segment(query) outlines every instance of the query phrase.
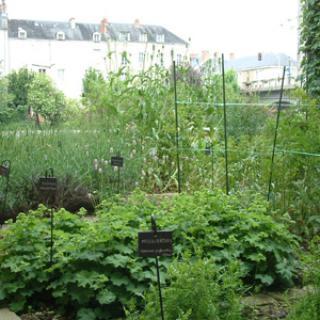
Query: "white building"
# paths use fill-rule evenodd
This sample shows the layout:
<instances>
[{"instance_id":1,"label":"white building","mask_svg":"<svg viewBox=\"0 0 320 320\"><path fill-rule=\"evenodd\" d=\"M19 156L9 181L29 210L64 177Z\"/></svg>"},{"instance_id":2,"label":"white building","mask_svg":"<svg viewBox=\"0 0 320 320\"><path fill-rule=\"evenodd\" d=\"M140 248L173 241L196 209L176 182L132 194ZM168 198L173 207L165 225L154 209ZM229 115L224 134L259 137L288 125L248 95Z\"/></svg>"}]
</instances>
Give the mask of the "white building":
<instances>
[{"instance_id":1,"label":"white building","mask_svg":"<svg viewBox=\"0 0 320 320\"><path fill-rule=\"evenodd\" d=\"M298 63L287 55L282 53L277 54L275 53L260 53L255 56L249 56L236 59L232 56L225 64L227 69L232 69L236 71L238 76L238 82L242 90L248 92L256 92L277 90L280 89L283 72L283 68L286 67L286 72L284 86L285 89L292 89L298 85Z\"/></svg>"},{"instance_id":2,"label":"white building","mask_svg":"<svg viewBox=\"0 0 320 320\"><path fill-rule=\"evenodd\" d=\"M168 68L172 65L173 58L178 62L189 61L188 43L161 26L143 25L137 20L132 24L109 23L107 19L103 19L100 24L78 23L73 17L67 22L59 22L26 20L8 19L5 0L0 7L0 76L23 67L37 71L46 73L51 76L59 88L69 97L79 97L82 91L82 80L87 69L91 67L98 69L105 75L110 71L115 71L125 64L134 73L145 69L154 64L158 64Z\"/></svg>"}]
</instances>

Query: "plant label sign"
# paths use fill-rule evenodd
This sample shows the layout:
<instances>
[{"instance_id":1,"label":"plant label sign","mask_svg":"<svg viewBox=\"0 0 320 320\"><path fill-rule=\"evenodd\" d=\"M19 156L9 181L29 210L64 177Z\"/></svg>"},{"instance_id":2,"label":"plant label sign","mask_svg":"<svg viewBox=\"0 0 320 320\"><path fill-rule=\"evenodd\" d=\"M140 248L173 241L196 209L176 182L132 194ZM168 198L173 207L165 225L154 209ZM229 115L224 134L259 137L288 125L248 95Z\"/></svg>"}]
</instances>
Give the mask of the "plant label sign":
<instances>
[{"instance_id":1,"label":"plant label sign","mask_svg":"<svg viewBox=\"0 0 320 320\"><path fill-rule=\"evenodd\" d=\"M57 178L55 177L40 177L38 183L39 190L43 192L56 192L57 190Z\"/></svg>"},{"instance_id":2,"label":"plant label sign","mask_svg":"<svg viewBox=\"0 0 320 320\"><path fill-rule=\"evenodd\" d=\"M10 173L10 168L4 165L1 165L0 168L0 175L4 177L8 177Z\"/></svg>"},{"instance_id":3,"label":"plant label sign","mask_svg":"<svg viewBox=\"0 0 320 320\"><path fill-rule=\"evenodd\" d=\"M124 158L119 156L113 156L115 157L111 157L111 165L115 167L123 167L124 162Z\"/></svg>"},{"instance_id":4,"label":"plant label sign","mask_svg":"<svg viewBox=\"0 0 320 320\"><path fill-rule=\"evenodd\" d=\"M138 232L138 250L139 256L144 257L173 256L173 250L172 231L159 231L155 232L151 231L149 232Z\"/></svg>"}]
</instances>

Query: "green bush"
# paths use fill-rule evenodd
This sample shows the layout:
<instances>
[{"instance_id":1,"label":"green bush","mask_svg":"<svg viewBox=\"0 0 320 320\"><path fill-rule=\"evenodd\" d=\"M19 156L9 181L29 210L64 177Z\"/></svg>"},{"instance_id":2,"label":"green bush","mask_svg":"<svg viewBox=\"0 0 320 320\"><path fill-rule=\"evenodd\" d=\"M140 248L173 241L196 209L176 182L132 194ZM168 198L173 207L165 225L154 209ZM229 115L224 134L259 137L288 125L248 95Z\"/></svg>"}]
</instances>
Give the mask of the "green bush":
<instances>
[{"instance_id":1,"label":"green bush","mask_svg":"<svg viewBox=\"0 0 320 320\"><path fill-rule=\"evenodd\" d=\"M138 231L151 229L149 223L151 214L157 214L159 226L163 229L172 230L174 235L174 251L177 259L187 255L213 261L218 268L222 268L237 260L244 280L247 284L266 287L273 285L289 284L294 280L296 263L294 252L297 243L287 230L284 224L274 221L267 211L266 203L257 197L243 199L234 195L228 196L219 191L211 192L204 191L189 195L182 195L158 202L148 200L144 193L135 193L127 199L112 199L103 202L94 220L89 220L62 210L55 213L54 244L53 264L49 265L49 246L50 222L44 206L36 211L20 215L15 223L10 223L8 230L1 230L0 253L0 301L10 304L11 308L18 311L23 309L27 306L50 302L58 310L71 314L77 319L103 319L124 316L124 308L134 300L141 307L144 292L156 281L155 259L143 259L137 256L137 237ZM181 269L182 273L192 272L199 273L200 266L186 264ZM164 276L170 264L171 258L161 258L160 266ZM208 265L208 274L218 274L215 268L211 270ZM209 290L217 290L213 287Z\"/></svg>"},{"instance_id":2,"label":"green bush","mask_svg":"<svg viewBox=\"0 0 320 320\"><path fill-rule=\"evenodd\" d=\"M310 247L308 252L303 255L303 267L305 284L309 286L309 291L305 297L304 297L294 305L290 314L288 320L320 320L320 237L315 237L310 243Z\"/></svg>"},{"instance_id":3,"label":"green bush","mask_svg":"<svg viewBox=\"0 0 320 320\"><path fill-rule=\"evenodd\" d=\"M257 195L232 195L226 196L221 190L196 192L191 194L183 194L170 198L163 198L158 207L145 200L143 195L133 197L127 202L122 202L120 207L115 205L107 212L112 216L119 216L126 212L130 212L136 216L141 216L142 212L157 213L160 226L164 229L172 230L174 234L175 252L178 257L185 252L205 258L211 258L221 265L226 265L235 260L239 260L246 284L264 287L286 287L292 285L296 275L297 262L295 252L298 245L297 238L288 231L287 224L290 225L290 220L277 221L272 218L272 214L268 208L268 203Z\"/></svg>"},{"instance_id":4,"label":"green bush","mask_svg":"<svg viewBox=\"0 0 320 320\"><path fill-rule=\"evenodd\" d=\"M174 263L169 269L169 278L170 286L166 287L163 291L164 311L165 319L170 320L184 319L187 320L237 320L241 319L241 308L239 294L239 289L241 285L236 265L225 270L220 270L213 261L207 260L186 261ZM154 288L151 294L147 295L145 311L140 315L139 319L143 320L158 319L160 314L158 289Z\"/></svg>"}]
</instances>

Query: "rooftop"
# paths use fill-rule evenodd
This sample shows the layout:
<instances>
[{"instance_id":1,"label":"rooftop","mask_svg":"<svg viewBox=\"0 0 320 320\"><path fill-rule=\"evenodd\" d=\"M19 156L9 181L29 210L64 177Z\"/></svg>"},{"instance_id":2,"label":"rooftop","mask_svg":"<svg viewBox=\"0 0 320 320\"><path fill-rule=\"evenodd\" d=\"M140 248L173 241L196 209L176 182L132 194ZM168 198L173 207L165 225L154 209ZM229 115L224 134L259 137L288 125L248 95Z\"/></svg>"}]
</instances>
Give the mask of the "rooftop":
<instances>
[{"instance_id":1,"label":"rooftop","mask_svg":"<svg viewBox=\"0 0 320 320\"><path fill-rule=\"evenodd\" d=\"M93 33L101 31L101 24L83 23L75 23L74 28L71 26L70 22L44 21L12 19L8 19L8 24L9 38L18 38L18 31L22 29L27 32L27 38L52 40L56 39L57 32L64 32L65 36L65 40L88 41L92 41ZM187 45L187 42L177 36L162 26L152 25L142 25L118 23L107 23L106 28L107 32L102 34L101 41L106 41L108 38L114 40L119 40L120 33L130 33L130 42L139 42L139 38L140 34L147 34L148 42L157 42L156 35L164 35L164 43L178 44Z\"/></svg>"},{"instance_id":2,"label":"rooftop","mask_svg":"<svg viewBox=\"0 0 320 320\"><path fill-rule=\"evenodd\" d=\"M258 55L254 56L249 56L241 58L226 61L225 64L226 69L233 69L237 71L247 70L261 68L278 66L282 66L297 65L297 62L293 60L290 56L282 53L263 53L261 57L261 62L258 58Z\"/></svg>"}]
</instances>

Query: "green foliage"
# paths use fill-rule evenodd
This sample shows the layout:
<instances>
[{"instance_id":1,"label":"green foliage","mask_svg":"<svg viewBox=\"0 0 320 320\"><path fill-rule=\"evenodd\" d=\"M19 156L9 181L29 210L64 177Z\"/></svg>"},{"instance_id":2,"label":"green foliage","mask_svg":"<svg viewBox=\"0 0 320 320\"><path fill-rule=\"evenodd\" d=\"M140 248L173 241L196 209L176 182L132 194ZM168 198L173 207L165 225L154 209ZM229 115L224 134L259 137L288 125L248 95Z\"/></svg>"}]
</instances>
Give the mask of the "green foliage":
<instances>
[{"instance_id":1,"label":"green foliage","mask_svg":"<svg viewBox=\"0 0 320 320\"><path fill-rule=\"evenodd\" d=\"M103 202L95 220L88 220L61 210L54 213L54 257L53 266L49 265L49 249L50 221L45 208L19 216L16 223L10 223L8 229L0 231L0 301L10 303L13 310L22 310L27 305L37 305L49 300L62 311L77 314L76 320L86 318L101 319L124 316L124 307L135 301L137 306L141 306L143 294L156 280L155 259L144 259L137 257L137 237L138 231L150 229L149 223L151 214L157 213L159 226L163 229L174 230L174 251L177 258L188 256L203 258L205 262L192 263L187 261L180 267L176 264L170 273L178 291L181 279L174 280L180 272L186 279L189 272L200 279L199 290L203 290L204 281L211 276L220 277L220 268L238 261L243 280L248 284L263 287L291 283L295 274L295 262L294 251L297 243L283 224L274 221L266 212L266 204L258 199L239 199L235 196L227 196L217 191L215 192L199 192L192 195L183 195L157 203L147 200L145 194L137 193L126 199L118 198ZM236 278L228 273L220 278L221 290L213 283L204 293L207 300L213 291L217 293L211 298L215 301L222 295L230 302L237 297L232 294ZM162 281L170 264L170 258L161 258L160 265L163 274ZM173 295L168 288L168 293L173 307ZM199 312L204 312L204 305L200 305ZM201 275L201 268L208 271ZM181 300L182 310L186 302ZM194 284L190 278L189 287ZM224 307L220 304L219 311Z\"/></svg>"},{"instance_id":2,"label":"green foliage","mask_svg":"<svg viewBox=\"0 0 320 320\"><path fill-rule=\"evenodd\" d=\"M12 115L12 111L11 111L9 106L13 99L13 96L9 93L8 88L8 82L6 78L1 78L0 76L0 122L6 122L10 119Z\"/></svg>"},{"instance_id":3,"label":"green foliage","mask_svg":"<svg viewBox=\"0 0 320 320\"><path fill-rule=\"evenodd\" d=\"M14 166L12 183L8 200L7 214L32 208L30 192L33 181L49 167L53 167L61 180L70 176L98 199L102 199L107 193L132 191L136 186L147 192L175 192L178 188L176 150L174 96L172 72L157 65L139 74L130 74L127 65L116 72L109 72L107 80L95 69L88 69L84 83L83 109L70 102L65 109L62 95L44 93L48 88L36 89L33 96L44 115L50 114L49 121L68 121L55 129L38 132L32 129L23 131L19 125L15 132L11 127L3 129L0 140L3 157L11 160ZM319 114L316 103L300 92L297 96L297 105L282 111L275 157L271 201L280 216L288 213L296 223L291 230L309 239L320 229L319 210L319 189L317 185L320 178L318 167L320 137ZM184 65L179 65L177 71L178 78L179 146L182 191L192 192L203 188L225 188L224 130L221 75L215 69L201 74ZM229 178L231 192L252 191L266 195L268 188L273 137L274 137L275 115L273 110L241 95L234 72L228 71L226 75L227 102L232 104L227 105ZM110 157L120 152L125 160L125 167L121 169L120 187L117 182L117 171L110 166ZM212 146L211 155L204 152L208 145Z\"/></svg>"},{"instance_id":4,"label":"green foliage","mask_svg":"<svg viewBox=\"0 0 320 320\"><path fill-rule=\"evenodd\" d=\"M104 93L106 89L106 82L101 72L95 69L91 68L86 71L83 81L83 104L91 109L99 109L103 108L104 102Z\"/></svg>"},{"instance_id":5,"label":"green foliage","mask_svg":"<svg viewBox=\"0 0 320 320\"><path fill-rule=\"evenodd\" d=\"M310 247L308 251L302 255L303 259L303 268L305 284L309 284L309 291L305 297L304 297L293 306L290 314L287 320L307 320L311 319L318 320L320 319L320 237L315 237L310 243Z\"/></svg>"},{"instance_id":6,"label":"green foliage","mask_svg":"<svg viewBox=\"0 0 320 320\"><path fill-rule=\"evenodd\" d=\"M8 82L8 89L10 93L14 96L11 106L16 109L23 106L25 110L28 105L28 94L30 86L35 76L34 72L29 70L26 68L22 68L17 71L13 71L7 76Z\"/></svg>"},{"instance_id":7,"label":"green foliage","mask_svg":"<svg viewBox=\"0 0 320 320\"><path fill-rule=\"evenodd\" d=\"M239 273L235 265L222 270L218 268L213 261L207 260L188 260L181 262L175 262L169 269L168 281L170 285L163 289L163 295L165 319L172 320L182 319L189 320L207 319L208 320L238 320L242 319L239 295L241 285L239 279ZM158 290L154 287L152 293L147 295L145 311L138 318L144 320L155 319L159 317L160 311L158 294Z\"/></svg>"},{"instance_id":8,"label":"green foliage","mask_svg":"<svg viewBox=\"0 0 320 320\"><path fill-rule=\"evenodd\" d=\"M320 95L320 64L319 60L320 50L320 19L319 0L301 0L302 10L302 20L300 28L301 30L301 45L300 49L303 54L302 66L304 74L306 78L306 88L308 92L313 96L318 98Z\"/></svg>"},{"instance_id":9,"label":"green foliage","mask_svg":"<svg viewBox=\"0 0 320 320\"><path fill-rule=\"evenodd\" d=\"M37 113L41 115L48 120L52 124L56 124L61 117L66 105L65 98L62 92L56 89L53 84L49 77L44 74L40 73L35 75L30 85L28 93L28 105Z\"/></svg>"}]
</instances>

